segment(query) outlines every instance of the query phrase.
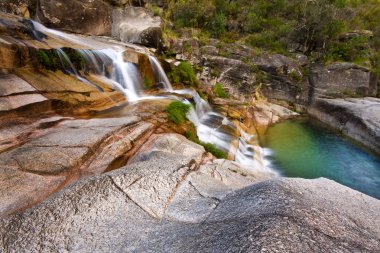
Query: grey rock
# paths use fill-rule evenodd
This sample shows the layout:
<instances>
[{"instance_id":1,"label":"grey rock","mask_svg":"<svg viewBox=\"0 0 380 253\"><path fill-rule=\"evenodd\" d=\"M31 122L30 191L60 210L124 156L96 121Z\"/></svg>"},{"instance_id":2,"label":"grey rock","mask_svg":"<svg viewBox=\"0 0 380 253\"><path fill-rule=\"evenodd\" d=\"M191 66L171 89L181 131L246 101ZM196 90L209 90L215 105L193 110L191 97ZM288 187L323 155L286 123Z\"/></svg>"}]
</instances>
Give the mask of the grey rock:
<instances>
[{"instance_id":1,"label":"grey rock","mask_svg":"<svg viewBox=\"0 0 380 253\"><path fill-rule=\"evenodd\" d=\"M229 92L231 95L236 94L240 94L244 91L248 92L252 92L252 88L256 81L256 76L254 72L252 72L250 65L240 60L233 59L219 56L208 56L206 61L208 66L218 70L220 73L218 80L220 82L229 89Z\"/></svg>"},{"instance_id":2,"label":"grey rock","mask_svg":"<svg viewBox=\"0 0 380 253\"><path fill-rule=\"evenodd\" d=\"M369 70L352 63L335 63L325 67L318 65L312 66L310 76L311 84L313 93L312 96L313 98L326 96L329 97L358 96L372 96L376 95L376 83L373 79Z\"/></svg>"},{"instance_id":3,"label":"grey rock","mask_svg":"<svg viewBox=\"0 0 380 253\"><path fill-rule=\"evenodd\" d=\"M89 154L89 148L85 147L70 147L48 146L32 146L28 145L0 154L0 166L11 165L21 170L29 172L36 172L38 173L55 175L71 169L76 168L82 163Z\"/></svg>"},{"instance_id":4,"label":"grey rock","mask_svg":"<svg viewBox=\"0 0 380 253\"><path fill-rule=\"evenodd\" d=\"M279 54L264 54L254 57L253 56L252 62L256 65L261 69L267 72L269 72L277 74L286 74L293 73L296 75L302 76L302 73L300 69L300 65L298 61L289 57Z\"/></svg>"},{"instance_id":5,"label":"grey rock","mask_svg":"<svg viewBox=\"0 0 380 253\"><path fill-rule=\"evenodd\" d=\"M5 252L35 251L42 252L58 251L63 249L67 252L91 252L98 251L127 252L256 252L260 251L297 252L376 252L380 250L379 230L380 214L380 201L357 192L327 179L310 180L298 179L286 179L261 182L240 190L228 195L218 203L217 207L213 209L213 200L194 196L197 192L188 191L187 197L184 191L178 195L190 200L181 205L175 198L169 210L178 204L181 209L177 209L176 214L187 207L211 207L207 216L203 216L202 221L182 222L152 218L124 193L120 186L127 186L127 182L115 185L114 181L128 173L129 167L125 169L106 175L81 181L56 194L45 202L27 211L4 218L0 220L1 250ZM195 214L202 209L194 209Z\"/></svg>"},{"instance_id":6,"label":"grey rock","mask_svg":"<svg viewBox=\"0 0 380 253\"><path fill-rule=\"evenodd\" d=\"M376 98L366 98L358 99L360 98L338 99L324 99L320 98L315 100L312 105L308 109L308 113L314 117L338 130L374 150L375 152L380 153L380 99Z\"/></svg>"},{"instance_id":7,"label":"grey rock","mask_svg":"<svg viewBox=\"0 0 380 253\"><path fill-rule=\"evenodd\" d=\"M0 97L4 96L15 95L25 93L37 93L36 89L33 87L28 83L14 74L0 74Z\"/></svg>"},{"instance_id":8,"label":"grey rock","mask_svg":"<svg viewBox=\"0 0 380 253\"><path fill-rule=\"evenodd\" d=\"M39 94L27 94L23 95L19 95L4 97L0 97L0 113L6 111L10 111L14 110L19 109L25 106L29 106L29 105L38 107L43 108L47 110L50 103L48 103L48 99L45 97Z\"/></svg>"},{"instance_id":9,"label":"grey rock","mask_svg":"<svg viewBox=\"0 0 380 253\"><path fill-rule=\"evenodd\" d=\"M113 11L112 17L113 21L112 26L112 36L117 38L124 42L136 43L151 47L158 48L162 48L162 32L161 28L162 24L162 21L160 17L154 17L152 13L148 10L144 8L138 7L128 7L123 10L115 9Z\"/></svg>"},{"instance_id":10,"label":"grey rock","mask_svg":"<svg viewBox=\"0 0 380 253\"><path fill-rule=\"evenodd\" d=\"M189 160L193 160L198 163L200 162L205 151L203 147L195 143L188 141L184 136L176 134L157 134L159 135L152 136L149 141L144 144L144 145L134 157L130 158L129 163L132 163L149 160L152 154L154 155L158 152L163 152L185 157Z\"/></svg>"},{"instance_id":11,"label":"grey rock","mask_svg":"<svg viewBox=\"0 0 380 253\"><path fill-rule=\"evenodd\" d=\"M307 180L303 179L276 179L259 182L271 176L251 168L244 168L230 161L216 160L200 166L185 152L176 155L175 149L164 147L160 150L160 140L165 140L165 135L160 135L141 152L147 153L143 159L135 159L133 163L118 170L95 177L82 179L58 192L40 204L24 211L6 216L0 219L0 252L106 252L255 252L262 251L285 252L375 252L380 251L380 201L326 179ZM196 148L191 142L184 140L180 151ZM170 135L169 139L182 139L177 135Z\"/></svg>"},{"instance_id":12,"label":"grey rock","mask_svg":"<svg viewBox=\"0 0 380 253\"><path fill-rule=\"evenodd\" d=\"M19 170L19 168L6 165L0 165L0 197L1 201L0 210L0 218L8 215L16 210L19 210L27 206L35 204L35 203L44 199L57 189L63 182L65 178L64 176L44 176Z\"/></svg>"},{"instance_id":13,"label":"grey rock","mask_svg":"<svg viewBox=\"0 0 380 253\"><path fill-rule=\"evenodd\" d=\"M109 118L84 120L67 120L60 123L62 117L53 117L32 122L18 122L0 127L0 148L5 149L0 155L0 204L0 216L11 213L42 201L58 188L70 182L84 176L100 174L109 169L115 169L125 165L127 158L127 153L133 148L137 148L142 144L138 141L144 141L154 129L153 124L141 121L138 117ZM24 126L20 129L17 124ZM16 129L10 126L15 125Z\"/></svg>"},{"instance_id":14,"label":"grey rock","mask_svg":"<svg viewBox=\"0 0 380 253\"><path fill-rule=\"evenodd\" d=\"M101 0L39 0L39 8L35 11L42 22L50 27L66 30L71 32L94 35L111 35L112 17L112 10L110 6Z\"/></svg>"}]
</instances>

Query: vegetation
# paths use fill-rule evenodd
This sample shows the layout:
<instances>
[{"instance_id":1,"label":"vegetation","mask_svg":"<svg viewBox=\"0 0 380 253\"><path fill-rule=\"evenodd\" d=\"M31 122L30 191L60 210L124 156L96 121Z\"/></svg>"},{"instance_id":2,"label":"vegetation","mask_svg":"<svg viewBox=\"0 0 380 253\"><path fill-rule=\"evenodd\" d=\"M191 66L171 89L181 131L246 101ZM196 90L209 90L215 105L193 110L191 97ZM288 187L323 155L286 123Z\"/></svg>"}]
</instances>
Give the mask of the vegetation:
<instances>
[{"instance_id":1,"label":"vegetation","mask_svg":"<svg viewBox=\"0 0 380 253\"><path fill-rule=\"evenodd\" d=\"M37 58L39 62L39 64L46 68L47 70L51 70L52 71L69 69L71 68L69 64L65 58L63 56L62 59L61 59L56 49L50 49L48 50L44 49L40 49L37 53ZM70 60L70 61L73 65L78 71L81 70L85 69L85 60L84 58L77 50L69 48L62 48L62 50L67 56Z\"/></svg>"},{"instance_id":2,"label":"vegetation","mask_svg":"<svg viewBox=\"0 0 380 253\"><path fill-rule=\"evenodd\" d=\"M190 131L187 131L185 134L186 137L190 140L204 147L206 151L211 153L216 157L222 159L226 159L227 157L227 155L221 150L217 148L214 144L208 143L203 142L199 140L199 139L195 133Z\"/></svg>"},{"instance_id":3,"label":"vegetation","mask_svg":"<svg viewBox=\"0 0 380 253\"><path fill-rule=\"evenodd\" d=\"M175 124L180 125L184 123L186 119L186 114L189 112L191 105L178 101L173 101L175 102L170 103L168 107L166 109L167 114L168 112L168 117L170 121L174 122Z\"/></svg>"},{"instance_id":4,"label":"vegetation","mask_svg":"<svg viewBox=\"0 0 380 253\"><path fill-rule=\"evenodd\" d=\"M285 53L291 50L298 51L318 59L337 60L353 59L360 62L373 56L368 54L369 45L376 50L380 50L380 0L320 0L316 1L294 0L210 0L177 0L170 2L167 15L173 22L177 30L186 27L200 29L206 33L223 40L242 39L250 46L278 53ZM350 31L368 29L374 31L375 37L369 44L367 38L361 37L346 41L340 41L340 35Z\"/></svg>"},{"instance_id":5,"label":"vegetation","mask_svg":"<svg viewBox=\"0 0 380 253\"><path fill-rule=\"evenodd\" d=\"M188 62L181 62L178 66L171 71L168 76L171 78L172 82L177 83L181 83L196 87L199 85L199 81L198 81L193 68Z\"/></svg>"},{"instance_id":6,"label":"vegetation","mask_svg":"<svg viewBox=\"0 0 380 253\"><path fill-rule=\"evenodd\" d=\"M59 58L58 54L57 54L56 50L53 49L49 50L39 49L37 53L37 58L40 65L41 65L48 70L55 71L62 68Z\"/></svg>"},{"instance_id":7,"label":"vegetation","mask_svg":"<svg viewBox=\"0 0 380 253\"><path fill-rule=\"evenodd\" d=\"M62 48L62 50L67 56L70 60L70 61L78 71L81 70L85 69L85 63L86 63L85 59L81 53L78 50L70 48ZM65 65L68 64L65 60L64 63ZM66 68L68 67L67 65Z\"/></svg>"},{"instance_id":8,"label":"vegetation","mask_svg":"<svg viewBox=\"0 0 380 253\"><path fill-rule=\"evenodd\" d=\"M217 82L214 87L213 90L214 93L216 97L223 98L227 98L229 97L228 93L223 89L225 88L223 88L221 83Z\"/></svg>"}]
</instances>

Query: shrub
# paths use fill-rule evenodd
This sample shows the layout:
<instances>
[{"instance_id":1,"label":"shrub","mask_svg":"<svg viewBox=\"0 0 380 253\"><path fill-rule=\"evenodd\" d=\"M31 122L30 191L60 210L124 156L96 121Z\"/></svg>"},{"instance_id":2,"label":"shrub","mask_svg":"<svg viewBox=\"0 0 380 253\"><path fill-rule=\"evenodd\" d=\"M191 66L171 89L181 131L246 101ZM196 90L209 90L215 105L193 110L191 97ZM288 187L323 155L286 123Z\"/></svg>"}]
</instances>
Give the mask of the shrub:
<instances>
[{"instance_id":1,"label":"shrub","mask_svg":"<svg viewBox=\"0 0 380 253\"><path fill-rule=\"evenodd\" d=\"M226 92L222 86L222 84L218 82L219 83L216 83L213 89L213 91L216 97L223 98L228 98L229 96L227 92Z\"/></svg>"},{"instance_id":2,"label":"shrub","mask_svg":"<svg viewBox=\"0 0 380 253\"><path fill-rule=\"evenodd\" d=\"M214 36L219 38L220 37L226 32L226 28L227 20L224 14L222 13L217 13L211 25L211 27L210 29L212 33Z\"/></svg>"},{"instance_id":3,"label":"shrub","mask_svg":"<svg viewBox=\"0 0 380 253\"><path fill-rule=\"evenodd\" d=\"M338 41L334 43L331 43L325 55L325 61L351 61L355 62L359 64L363 61L368 61L370 56L369 40L368 37L363 36L359 36L343 41Z\"/></svg>"},{"instance_id":4,"label":"shrub","mask_svg":"<svg viewBox=\"0 0 380 253\"><path fill-rule=\"evenodd\" d=\"M168 112L168 117L170 121L174 122L175 124L180 125L184 123L186 119L186 114L189 112L191 105L178 101L173 101L175 102L170 103L168 107L166 109L167 114Z\"/></svg>"},{"instance_id":5,"label":"shrub","mask_svg":"<svg viewBox=\"0 0 380 253\"><path fill-rule=\"evenodd\" d=\"M186 130L185 135L189 140L198 144L204 147L206 151L211 153L216 157L222 159L226 159L227 157L227 155L221 150L217 148L214 144L208 143L203 142L199 140L199 139L195 133L191 131L187 131Z\"/></svg>"},{"instance_id":6,"label":"shrub","mask_svg":"<svg viewBox=\"0 0 380 253\"><path fill-rule=\"evenodd\" d=\"M213 18L215 10L215 5L214 7L213 1L205 0L179 0L177 1L173 1L169 4L169 8L170 16L174 23L177 28L188 27L199 28L203 28L208 26Z\"/></svg>"},{"instance_id":7,"label":"shrub","mask_svg":"<svg viewBox=\"0 0 380 253\"><path fill-rule=\"evenodd\" d=\"M169 72L169 77L171 78L174 83L182 83L193 86L198 86L198 81L195 74L193 67L189 63L185 62L181 62L178 67L176 67L170 74Z\"/></svg>"}]
</instances>

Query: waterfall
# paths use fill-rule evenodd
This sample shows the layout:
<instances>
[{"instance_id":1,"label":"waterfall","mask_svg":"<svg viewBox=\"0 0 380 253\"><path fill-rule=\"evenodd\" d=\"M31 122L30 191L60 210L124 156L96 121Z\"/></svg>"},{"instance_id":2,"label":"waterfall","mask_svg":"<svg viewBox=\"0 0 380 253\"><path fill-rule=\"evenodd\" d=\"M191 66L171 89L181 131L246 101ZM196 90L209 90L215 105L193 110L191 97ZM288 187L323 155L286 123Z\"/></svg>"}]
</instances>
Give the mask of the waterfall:
<instances>
[{"instance_id":1,"label":"waterfall","mask_svg":"<svg viewBox=\"0 0 380 253\"><path fill-rule=\"evenodd\" d=\"M159 78L157 78L160 84L162 84L167 91L173 91L172 85L171 84L164 70L158 60L153 56L150 56L149 54L149 60L155 73L155 75Z\"/></svg>"},{"instance_id":2,"label":"waterfall","mask_svg":"<svg viewBox=\"0 0 380 253\"><path fill-rule=\"evenodd\" d=\"M192 90L173 90L170 82L166 74L158 60L153 56L148 55L150 63L155 74L156 80L163 85L165 90L173 93L190 95L195 104L193 105L185 98L184 102L192 105L191 109L187 115L188 119L193 122L196 128L198 137L202 142L211 143L228 154L235 159L235 161L244 165L259 169L265 169L268 165L265 159L265 153L258 143L257 137L248 134L237 127L223 115L213 110L209 103L200 97L196 91ZM76 49L82 55L86 62L86 68L85 72L90 72L108 79L115 87L123 92L129 101L137 101L141 99L158 98L146 96L143 92L142 85L142 78L136 64L124 61L124 48L118 45L108 45L97 41L68 34L47 28L37 22L32 21L35 30L44 35L85 47L87 49ZM58 56L65 71L74 75L81 81L99 87L83 77L62 49L57 49Z\"/></svg>"},{"instance_id":3,"label":"waterfall","mask_svg":"<svg viewBox=\"0 0 380 253\"><path fill-rule=\"evenodd\" d=\"M243 165L264 170L269 169L269 161L267 161L263 150L260 146L256 136L248 134L241 129L237 129L235 125L224 116L212 110L212 108L207 101L201 98L196 91L189 91L188 94L192 96L196 107L192 107L187 116L190 121L195 125L198 137L202 142L206 142L214 144L215 146L224 151L233 155L235 161ZM240 136L234 135L238 131ZM190 103L187 99L185 103Z\"/></svg>"}]
</instances>

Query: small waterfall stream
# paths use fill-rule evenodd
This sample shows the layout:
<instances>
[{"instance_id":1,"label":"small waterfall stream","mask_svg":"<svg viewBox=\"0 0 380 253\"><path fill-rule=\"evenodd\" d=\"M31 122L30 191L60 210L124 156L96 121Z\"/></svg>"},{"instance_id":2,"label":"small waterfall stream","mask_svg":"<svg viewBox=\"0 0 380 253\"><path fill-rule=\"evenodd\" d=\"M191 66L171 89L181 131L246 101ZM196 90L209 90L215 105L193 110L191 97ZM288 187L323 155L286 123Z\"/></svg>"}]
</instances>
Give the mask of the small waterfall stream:
<instances>
[{"instance_id":1,"label":"small waterfall stream","mask_svg":"<svg viewBox=\"0 0 380 253\"><path fill-rule=\"evenodd\" d=\"M186 94L191 96L194 104L187 116L190 121L195 125L198 137L202 142L211 143L228 154L230 158L243 165L262 170L269 169L265 157L263 150L259 145L257 136L248 134L236 126L224 116L214 111L208 102L201 98L197 92L193 90L173 90L172 86L159 61L153 55L148 55L150 63L156 77L156 82L162 84L164 90L176 94ZM136 64L124 60L124 49L118 45L108 45L102 42L94 41L47 28L37 22L33 22L34 27L38 32L64 40L74 44L86 47L88 49L76 49L82 55L86 62L86 67L87 71L108 79L115 87L123 92L130 102L151 98L158 99L163 97L150 97L145 95L143 91L142 78ZM82 76L72 63L69 58L62 49L56 49L63 66L68 66L67 72L73 74L81 81L89 84L93 84ZM184 103L192 104L185 98Z\"/></svg>"},{"instance_id":2,"label":"small waterfall stream","mask_svg":"<svg viewBox=\"0 0 380 253\"><path fill-rule=\"evenodd\" d=\"M154 71L158 77L159 83L163 84L166 91L173 91L172 85L171 84L164 70L158 60L154 57L150 55L149 54L149 59L151 64Z\"/></svg>"}]
</instances>

